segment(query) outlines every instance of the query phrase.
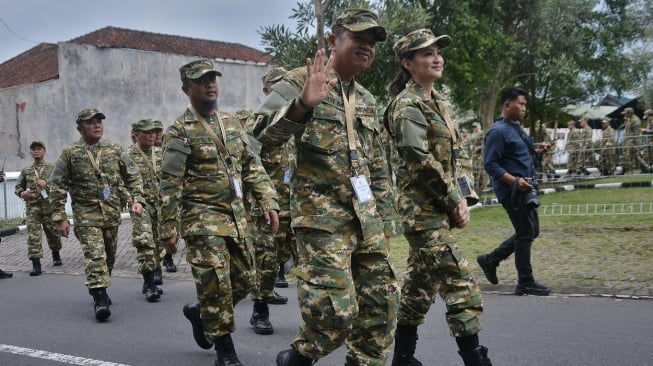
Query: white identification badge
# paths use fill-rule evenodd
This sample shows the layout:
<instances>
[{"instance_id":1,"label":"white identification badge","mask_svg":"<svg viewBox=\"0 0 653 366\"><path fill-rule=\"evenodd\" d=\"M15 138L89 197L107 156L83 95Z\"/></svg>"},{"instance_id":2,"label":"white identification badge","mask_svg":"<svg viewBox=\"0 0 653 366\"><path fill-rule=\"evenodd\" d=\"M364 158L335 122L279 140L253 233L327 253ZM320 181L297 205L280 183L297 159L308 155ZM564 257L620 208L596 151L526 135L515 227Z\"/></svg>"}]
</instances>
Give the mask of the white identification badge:
<instances>
[{"instance_id":1,"label":"white identification badge","mask_svg":"<svg viewBox=\"0 0 653 366\"><path fill-rule=\"evenodd\" d=\"M243 196L241 184L240 180L236 177L233 177L232 180L235 193L238 198L242 198Z\"/></svg>"},{"instance_id":2,"label":"white identification badge","mask_svg":"<svg viewBox=\"0 0 653 366\"><path fill-rule=\"evenodd\" d=\"M373 200L374 197L366 177L367 176L361 175L350 178L353 188L356 194L357 198L359 202L364 203Z\"/></svg>"},{"instance_id":3,"label":"white identification badge","mask_svg":"<svg viewBox=\"0 0 653 366\"><path fill-rule=\"evenodd\" d=\"M103 189L103 195L104 201L108 201L111 195L111 191L108 185L105 185Z\"/></svg>"},{"instance_id":4,"label":"white identification badge","mask_svg":"<svg viewBox=\"0 0 653 366\"><path fill-rule=\"evenodd\" d=\"M457 183L459 188L462 195L463 196L468 196L472 194L472 191L471 186L469 180L466 175L457 178Z\"/></svg>"},{"instance_id":5,"label":"white identification badge","mask_svg":"<svg viewBox=\"0 0 653 366\"><path fill-rule=\"evenodd\" d=\"M284 172L283 181L283 183L287 185L290 184L291 176L292 176L292 172L291 168L286 168Z\"/></svg>"},{"instance_id":6,"label":"white identification badge","mask_svg":"<svg viewBox=\"0 0 653 366\"><path fill-rule=\"evenodd\" d=\"M45 190L41 190L40 193L43 199L47 199L48 198L48 194Z\"/></svg>"}]
</instances>

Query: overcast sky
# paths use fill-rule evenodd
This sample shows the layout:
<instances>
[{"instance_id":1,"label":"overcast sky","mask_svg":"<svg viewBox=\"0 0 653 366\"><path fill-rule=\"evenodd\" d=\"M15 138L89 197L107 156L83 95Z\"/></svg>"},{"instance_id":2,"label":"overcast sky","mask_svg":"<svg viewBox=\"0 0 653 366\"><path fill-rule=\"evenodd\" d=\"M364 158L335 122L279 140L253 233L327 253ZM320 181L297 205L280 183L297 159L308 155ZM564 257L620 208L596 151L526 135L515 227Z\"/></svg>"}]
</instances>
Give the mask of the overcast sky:
<instances>
[{"instance_id":1,"label":"overcast sky","mask_svg":"<svg viewBox=\"0 0 653 366\"><path fill-rule=\"evenodd\" d=\"M263 50L258 32L262 26L277 24L285 24L295 30L295 22L288 19L298 0L101 0L0 0L0 64L42 42L51 43L66 41L108 26L165 34L236 43Z\"/></svg>"}]
</instances>

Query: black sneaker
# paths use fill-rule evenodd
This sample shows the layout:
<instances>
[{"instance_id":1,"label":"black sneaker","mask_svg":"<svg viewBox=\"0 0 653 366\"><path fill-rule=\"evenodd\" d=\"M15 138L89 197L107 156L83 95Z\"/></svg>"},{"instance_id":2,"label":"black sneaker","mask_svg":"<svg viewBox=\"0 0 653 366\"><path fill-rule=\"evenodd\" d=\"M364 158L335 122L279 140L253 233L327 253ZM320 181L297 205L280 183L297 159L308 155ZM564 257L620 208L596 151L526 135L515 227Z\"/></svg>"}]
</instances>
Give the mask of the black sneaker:
<instances>
[{"instance_id":1,"label":"black sneaker","mask_svg":"<svg viewBox=\"0 0 653 366\"><path fill-rule=\"evenodd\" d=\"M498 262L494 261L490 254L484 254L477 257L477 262L483 271L484 274L488 281L493 284L498 284L498 278L496 272L498 266Z\"/></svg>"},{"instance_id":2,"label":"black sneaker","mask_svg":"<svg viewBox=\"0 0 653 366\"><path fill-rule=\"evenodd\" d=\"M550 293L550 289L547 287L535 281L527 283L517 285L515 291L515 295L527 295L544 296L548 296Z\"/></svg>"}]
</instances>

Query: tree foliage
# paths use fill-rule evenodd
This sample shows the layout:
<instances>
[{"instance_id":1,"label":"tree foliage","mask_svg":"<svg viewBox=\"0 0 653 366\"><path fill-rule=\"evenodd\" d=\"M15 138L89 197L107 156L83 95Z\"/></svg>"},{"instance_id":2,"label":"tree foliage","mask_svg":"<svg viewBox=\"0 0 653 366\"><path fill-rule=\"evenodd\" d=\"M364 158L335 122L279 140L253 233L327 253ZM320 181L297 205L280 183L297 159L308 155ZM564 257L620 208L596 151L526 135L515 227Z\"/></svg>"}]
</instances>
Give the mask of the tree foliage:
<instances>
[{"instance_id":1,"label":"tree foliage","mask_svg":"<svg viewBox=\"0 0 653 366\"><path fill-rule=\"evenodd\" d=\"M319 37L311 33L316 23L315 4L322 5L323 25L330 26L334 11L348 7L371 8L379 14L381 22L388 30L389 40L377 46L377 57L372 67L357 79L382 101L388 98L387 86L398 69L399 63L392 51L392 46L399 37L415 29L428 27L438 34L449 34L453 40L451 46L444 50L446 70L439 89L449 90L449 99L462 110L471 110L487 128L496 117L500 89L514 85L521 86L529 92L529 109L527 125L538 126L563 118L561 108L571 103L596 100L604 93L613 92L619 95L635 90L651 90L651 66L653 43L653 6L649 0L524 0L519 2L503 0L380 0L376 1L312 0L314 2L298 3L290 18L297 20L297 28L292 31L282 26L265 27L260 31L266 51L272 55L275 63L287 67L301 66L317 49Z\"/></svg>"}]
</instances>

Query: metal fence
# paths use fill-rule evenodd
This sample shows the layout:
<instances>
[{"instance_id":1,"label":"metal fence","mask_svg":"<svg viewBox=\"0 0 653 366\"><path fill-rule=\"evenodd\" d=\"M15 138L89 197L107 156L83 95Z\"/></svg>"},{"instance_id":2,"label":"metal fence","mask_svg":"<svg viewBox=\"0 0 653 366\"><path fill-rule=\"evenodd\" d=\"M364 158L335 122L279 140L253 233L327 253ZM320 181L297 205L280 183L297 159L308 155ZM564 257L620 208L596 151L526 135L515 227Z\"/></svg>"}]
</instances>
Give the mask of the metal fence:
<instances>
[{"instance_id":1,"label":"metal fence","mask_svg":"<svg viewBox=\"0 0 653 366\"><path fill-rule=\"evenodd\" d=\"M0 183L0 224L9 225L19 225L24 223L26 211L25 210L25 202L14 194L17 177L18 179L19 172L5 172L6 175L4 183ZM73 214L69 196L66 206L66 211L69 215Z\"/></svg>"},{"instance_id":2,"label":"metal fence","mask_svg":"<svg viewBox=\"0 0 653 366\"><path fill-rule=\"evenodd\" d=\"M539 216L576 216L599 215L614 215L653 214L653 202L642 203L610 203L612 204L600 203L570 204L566 205L558 204L552 204L539 206Z\"/></svg>"}]
</instances>

